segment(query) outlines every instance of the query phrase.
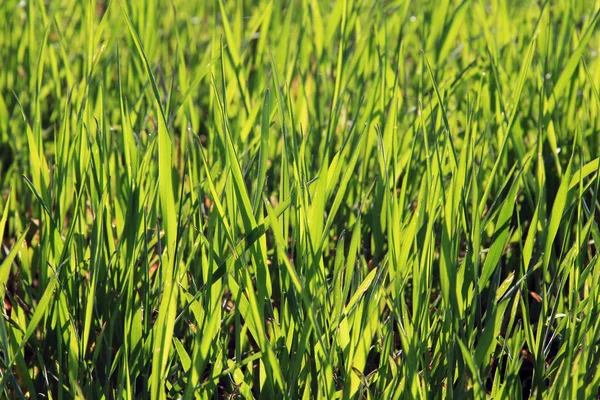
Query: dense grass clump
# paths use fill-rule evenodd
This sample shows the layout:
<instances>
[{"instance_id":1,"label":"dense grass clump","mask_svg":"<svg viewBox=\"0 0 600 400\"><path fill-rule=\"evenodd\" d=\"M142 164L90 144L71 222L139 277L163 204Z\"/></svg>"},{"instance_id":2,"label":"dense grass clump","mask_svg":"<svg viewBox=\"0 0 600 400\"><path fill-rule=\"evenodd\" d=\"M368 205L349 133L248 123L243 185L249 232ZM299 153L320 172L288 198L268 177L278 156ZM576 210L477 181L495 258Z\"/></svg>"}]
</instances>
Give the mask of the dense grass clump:
<instances>
[{"instance_id":1,"label":"dense grass clump","mask_svg":"<svg viewBox=\"0 0 600 400\"><path fill-rule=\"evenodd\" d=\"M600 149L599 1L483 0L408 1L342 0L81 1L5 0L0 4L0 296L3 300L0 322L0 398L287 398L595 398L600 391L599 157Z\"/></svg>"}]
</instances>

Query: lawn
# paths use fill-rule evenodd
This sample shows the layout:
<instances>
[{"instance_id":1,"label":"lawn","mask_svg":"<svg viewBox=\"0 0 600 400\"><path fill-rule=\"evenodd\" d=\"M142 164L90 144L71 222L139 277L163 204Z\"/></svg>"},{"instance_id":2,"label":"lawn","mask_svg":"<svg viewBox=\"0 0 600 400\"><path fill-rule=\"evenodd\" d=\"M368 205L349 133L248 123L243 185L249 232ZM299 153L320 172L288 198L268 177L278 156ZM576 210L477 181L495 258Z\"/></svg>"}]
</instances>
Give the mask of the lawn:
<instances>
[{"instance_id":1,"label":"lawn","mask_svg":"<svg viewBox=\"0 0 600 400\"><path fill-rule=\"evenodd\" d=\"M212 0L208 1L110 0L3 0L0 5L0 273L0 398L65 399L261 398L265 399L528 398L596 398L600 392L600 202L600 0L429 0Z\"/></svg>"}]
</instances>

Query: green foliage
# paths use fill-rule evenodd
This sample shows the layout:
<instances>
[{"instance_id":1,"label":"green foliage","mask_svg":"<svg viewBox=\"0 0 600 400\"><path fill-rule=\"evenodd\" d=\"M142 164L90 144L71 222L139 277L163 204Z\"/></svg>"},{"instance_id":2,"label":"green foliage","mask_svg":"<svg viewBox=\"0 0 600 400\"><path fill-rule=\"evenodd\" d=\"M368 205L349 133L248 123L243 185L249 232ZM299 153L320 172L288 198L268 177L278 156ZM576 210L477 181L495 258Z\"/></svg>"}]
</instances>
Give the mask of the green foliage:
<instances>
[{"instance_id":1,"label":"green foliage","mask_svg":"<svg viewBox=\"0 0 600 400\"><path fill-rule=\"evenodd\" d=\"M0 296L3 300L0 322L0 398L343 398L594 398L600 393L599 195L600 120L599 1L510 1L506 0L378 1L350 0L78 1L6 0L0 4L0 193Z\"/></svg>"}]
</instances>

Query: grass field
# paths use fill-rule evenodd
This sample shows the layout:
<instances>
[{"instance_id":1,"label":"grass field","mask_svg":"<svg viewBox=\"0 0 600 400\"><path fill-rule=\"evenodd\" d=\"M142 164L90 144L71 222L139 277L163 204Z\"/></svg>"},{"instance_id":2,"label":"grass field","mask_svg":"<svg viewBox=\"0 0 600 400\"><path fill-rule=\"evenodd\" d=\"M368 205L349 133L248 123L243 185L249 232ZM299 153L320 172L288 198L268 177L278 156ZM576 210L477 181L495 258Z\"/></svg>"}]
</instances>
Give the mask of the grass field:
<instances>
[{"instance_id":1,"label":"grass field","mask_svg":"<svg viewBox=\"0 0 600 400\"><path fill-rule=\"evenodd\" d=\"M480 0L450 1L336 0L82 1L4 0L0 5L0 295L4 299L0 321L0 397L68 399L257 398L271 399L360 398L597 398L600 384L599 158L600 154L600 1Z\"/></svg>"}]
</instances>

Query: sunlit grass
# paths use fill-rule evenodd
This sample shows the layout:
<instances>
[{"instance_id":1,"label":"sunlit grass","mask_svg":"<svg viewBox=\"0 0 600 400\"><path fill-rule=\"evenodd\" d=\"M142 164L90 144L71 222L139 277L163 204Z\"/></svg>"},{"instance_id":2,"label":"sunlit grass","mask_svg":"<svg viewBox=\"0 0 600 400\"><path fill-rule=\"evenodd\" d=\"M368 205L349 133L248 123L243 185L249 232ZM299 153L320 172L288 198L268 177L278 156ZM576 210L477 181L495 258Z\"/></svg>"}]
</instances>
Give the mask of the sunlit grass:
<instances>
[{"instance_id":1,"label":"sunlit grass","mask_svg":"<svg viewBox=\"0 0 600 400\"><path fill-rule=\"evenodd\" d=\"M600 381L600 270L597 266L600 129L599 1L434 1L294 0L285 2L238 0L189 1L5 1L0 6L0 230L1 234L0 295L4 300L0 329L0 397L17 398L404 398L597 398Z\"/></svg>"}]
</instances>

